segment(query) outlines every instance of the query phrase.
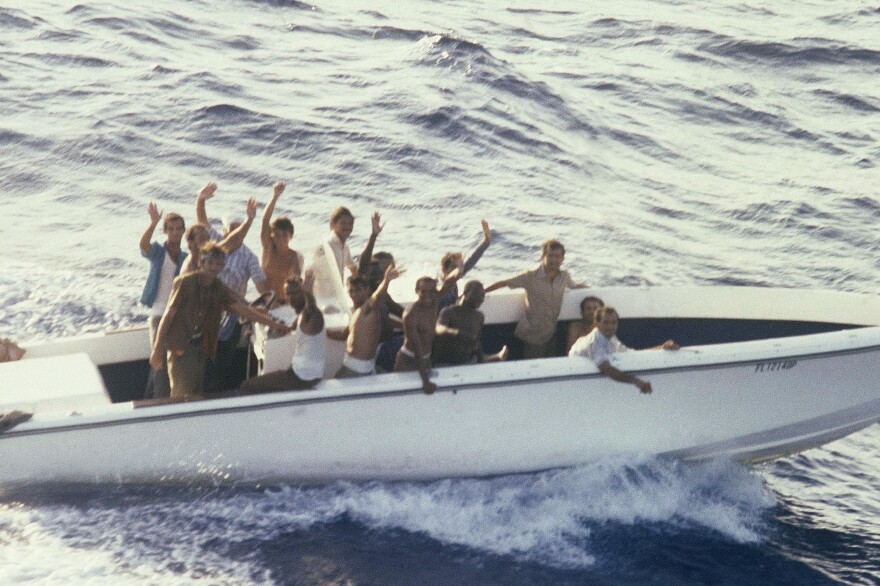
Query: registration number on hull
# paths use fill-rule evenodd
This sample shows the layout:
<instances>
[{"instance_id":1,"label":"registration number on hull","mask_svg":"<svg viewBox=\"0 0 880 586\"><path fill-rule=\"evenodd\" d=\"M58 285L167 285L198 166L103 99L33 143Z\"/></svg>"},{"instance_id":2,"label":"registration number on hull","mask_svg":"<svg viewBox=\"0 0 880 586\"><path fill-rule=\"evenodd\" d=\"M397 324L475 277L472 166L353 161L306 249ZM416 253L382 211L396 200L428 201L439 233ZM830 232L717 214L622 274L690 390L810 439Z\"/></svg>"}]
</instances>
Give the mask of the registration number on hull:
<instances>
[{"instance_id":1,"label":"registration number on hull","mask_svg":"<svg viewBox=\"0 0 880 586\"><path fill-rule=\"evenodd\" d=\"M756 364L755 372L771 372L781 370L788 370L794 368L797 364L797 360L792 360L788 361L770 362Z\"/></svg>"}]
</instances>

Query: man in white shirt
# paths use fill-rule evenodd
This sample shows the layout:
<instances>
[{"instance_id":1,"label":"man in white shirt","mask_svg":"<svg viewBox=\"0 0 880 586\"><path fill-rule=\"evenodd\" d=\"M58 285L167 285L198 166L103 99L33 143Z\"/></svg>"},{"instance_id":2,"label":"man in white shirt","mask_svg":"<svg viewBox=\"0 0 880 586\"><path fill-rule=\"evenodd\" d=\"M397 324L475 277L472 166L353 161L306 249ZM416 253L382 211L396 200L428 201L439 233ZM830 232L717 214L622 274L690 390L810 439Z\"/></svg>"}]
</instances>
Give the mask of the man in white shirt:
<instances>
[{"instance_id":1,"label":"man in white shirt","mask_svg":"<svg viewBox=\"0 0 880 586\"><path fill-rule=\"evenodd\" d=\"M613 354L631 350L616 337L619 321L617 310L610 306L604 306L597 310L595 317L595 328L590 332L576 341L569 352L569 356L583 356L591 359L602 373L616 381L634 384L643 393L652 393L652 388L650 382L620 371L612 364ZM672 340L668 340L654 349L678 350L679 345Z\"/></svg>"},{"instance_id":2,"label":"man in white shirt","mask_svg":"<svg viewBox=\"0 0 880 586\"><path fill-rule=\"evenodd\" d=\"M315 296L319 299L336 298L337 292L331 281L337 279L335 275L326 274L325 271L334 269L338 270L338 282L343 283L344 272L346 268L353 274L357 274L358 268L353 259L348 246L347 241L353 231L354 223L354 217L351 211L345 207L338 207L332 212L330 220L330 233L314 251L313 260L313 266L316 270L317 276L315 283ZM333 258L325 258L327 248L332 252Z\"/></svg>"}]
</instances>

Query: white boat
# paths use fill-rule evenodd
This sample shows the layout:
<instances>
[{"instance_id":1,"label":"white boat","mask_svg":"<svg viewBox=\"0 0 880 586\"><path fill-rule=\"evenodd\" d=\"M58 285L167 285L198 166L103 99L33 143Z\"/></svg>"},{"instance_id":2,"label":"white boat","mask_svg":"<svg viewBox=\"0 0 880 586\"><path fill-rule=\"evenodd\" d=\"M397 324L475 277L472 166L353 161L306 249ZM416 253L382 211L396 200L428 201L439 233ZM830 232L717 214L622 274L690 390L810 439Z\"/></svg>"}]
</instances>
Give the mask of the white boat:
<instances>
[{"instance_id":1,"label":"white boat","mask_svg":"<svg viewBox=\"0 0 880 586\"><path fill-rule=\"evenodd\" d=\"M685 347L678 351L647 351L619 354L619 368L650 380L655 392L643 396L633 386L608 380L588 359L562 357L435 369L432 379L439 385L434 395L423 394L417 373L385 374L360 379L324 380L313 390L160 404L127 400L144 387L149 349L145 328L32 344L24 360L0 365L0 413L18 409L33 416L0 434L0 487L45 482L227 483L413 480L509 474L576 465L606 454L635 453L693 459L722 457L748 461L767 460L821 445L880 422L880 297L849 293L737 287L699 288L615 288L574 291L566 298L559 324L577 317L578 300L585 294L599 295L622 315L619 337L632 348L647 347L673 337ZM486 298L486 345L495 348L510 334L524 307L522 295L511 293ZM257 349L265 367L266 346Z\"/></svg>"}]
</instances>

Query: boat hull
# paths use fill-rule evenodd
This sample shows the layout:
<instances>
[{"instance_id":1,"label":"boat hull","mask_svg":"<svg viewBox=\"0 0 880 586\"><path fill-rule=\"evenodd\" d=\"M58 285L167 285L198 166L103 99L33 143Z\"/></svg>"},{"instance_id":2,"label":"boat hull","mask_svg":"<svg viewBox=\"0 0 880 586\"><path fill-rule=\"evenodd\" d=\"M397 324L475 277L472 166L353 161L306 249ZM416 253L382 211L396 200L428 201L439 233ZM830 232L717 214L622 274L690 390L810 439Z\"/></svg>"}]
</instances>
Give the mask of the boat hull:
<instances>
[{"instance_id":1,"label":"boat hull","mask_svg":"<svg viewBox=\"0 0 880 586\"><path fill-rule=\"evenodd\" d=\"M415 480L508 474L575 465L611 454L653 454L688 459L725 457L748 461L769 459L826 443L880 420L880 328L873 327L790 338L687 348L677 352L649 351L620 354L619 367L649 379L655 390L649 396L602 376L587 359L561 358L438 369L434 378L440 388L431 396L421 393L415 374L386 374L367 378L325 381L315 390L140 407L130 402L87 409L70 415L45 414L0 435L0 483L7 485L38 482L321 483L337 480Z\"/></svg>"}]
</instances>

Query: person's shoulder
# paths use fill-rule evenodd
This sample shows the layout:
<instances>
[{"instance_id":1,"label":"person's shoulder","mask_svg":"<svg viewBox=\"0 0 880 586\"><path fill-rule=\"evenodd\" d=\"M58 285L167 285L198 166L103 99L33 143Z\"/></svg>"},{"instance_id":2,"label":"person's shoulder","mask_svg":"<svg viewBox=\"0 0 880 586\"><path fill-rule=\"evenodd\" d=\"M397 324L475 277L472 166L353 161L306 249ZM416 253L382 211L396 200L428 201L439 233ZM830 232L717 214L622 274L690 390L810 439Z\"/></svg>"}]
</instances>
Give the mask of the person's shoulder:
<instances>
[{"instance_id":1,"label":"person's shoulder","mask_svg":"<svg viewBox=\"0 0 880 586\"><path fill-rule=\"evenodd\" d=\"M540 264L537 268L525 269L521 271L506 279L505 280L507 283L520 282L534 278L538 273L541 269Z\"/></svg>"},{"instance_id":2,"label":"person's shoulder","mask_svg":"<svg viewBox=\"0 0 880 586\"><path fill-rule=\"evenodd\" d=\"M199 275L198 270L194 272L189 272L178 276L173 280L172 285L173 287L182 288L193 288L198 281L197 280Z\"/></svg>"},{"instance_id":3,"label":"person's shoulder","mask_svg":"<svg viewBox=\"0 0 880 586\"><path fill-rule=\"evenodd\" d=\"M234 251L229 255L231 257L236 256L249 259L247 260L257 259L257 256L247 245L243 244Z\"/></svg>"},{"instance_id":4,"label":"person's shoulder","mask_svg":"<svg viewBox=\"0 0 880 586\"><path fill-rule=\"evenodd\" d=\"M142 256L150 259L154 259L164 254L167 248L167 244L158 242L154 240L151 243L147 252L141 251Z\"/></svg>"},{"instance_id":5,"label":"person's shoulder","mask_svg":"<svg viewBox=\"0 0 880 586\"><path fill-rule=\"evenodd\" d=\"M592 331L578 338L572 346L569 352L569 356L586 355L589 348L595 343L597 330L593 329Z\"/></svg>"}]
</instances>

